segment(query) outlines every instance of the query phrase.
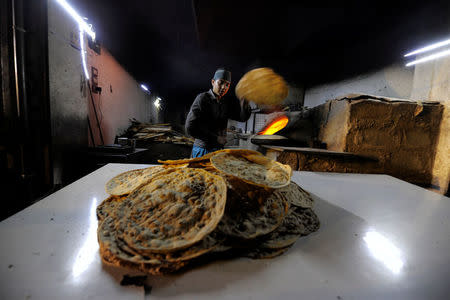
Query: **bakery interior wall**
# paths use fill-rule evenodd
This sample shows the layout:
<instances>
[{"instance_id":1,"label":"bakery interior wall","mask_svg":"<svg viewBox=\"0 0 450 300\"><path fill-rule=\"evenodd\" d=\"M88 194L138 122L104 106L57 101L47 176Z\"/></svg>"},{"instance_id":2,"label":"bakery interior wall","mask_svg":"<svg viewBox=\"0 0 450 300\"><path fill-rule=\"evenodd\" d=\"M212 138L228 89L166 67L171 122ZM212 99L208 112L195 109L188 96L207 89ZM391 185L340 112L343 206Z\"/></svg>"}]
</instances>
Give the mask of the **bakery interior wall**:
<instances>
[{"instance_id":1,"label":"bakery interior wall","mask_svg":"<svg viewBox=\"0 0 450 300\"><path fill-rule=\"evenodd\" d=\"M87 40L85 38L87 67L88 72L92 79L92 67L96 69L98 74L97 85L101 88L101 92L92 94L98 121L95 115L91 97L85 80L81 58L78 25L55 1L48 0L48 41L49 63L49 79L51 126L53 145L53 160L54 184L65 184L75 179L81 174L75 174L82 162L82 154L88 145L92 146L92 139L89 133L88 120L89 120L95 145L108 144L114 144L115 136L121 134L130 124L129 119L134 118L142 122L162 122L163 112L156 109L153 104L154 96L145 92L140 88L140 84L125 70L105 48L101 47L99 53L87 46ZM104 138L101 142L99 127Z\"/></svg>"},{"instance_id":2,"label":"bakery interior wall","mask_svg":"<svg viewBox=\"0 0 450 300\"><path fill-rule=\"evenodd\" d=\"M394 98L409 99L415 101L435 101L445 105L440 124L438 140L436 149L430 149L430 153L435 153L434 162L432 168L432 183L431 188L438 191L443 194L448 192L450 175L450 119L449 115L450 99L450 58L443 58L437 60L417 65L414 67L405 67L403 61L375 71L339 81L312 86L306 88L304 103L306 107L314 107L332 99L336 99L345 95L354 93L365 94Z\"/></svg>"},{"instance_id":3,"label":"bakery interior wall","mask_svg":"<svg viewBox=\"0 0 450 300\"><path fill-rule=\"evenodd\" d=\"M442 193L449 193L450 171L450 57L444 57L444 58L427 63L416 65L414 72L414 77L410 99L437 101L444 105L443 116L441 122L437 147L433 169L432 185Z\"/></svg>"},{"instance_id":4,"label":"bakery interior wall","mask_svg":"<svg viewBox=\"0 0 450 300\"><path fill-rule=\"evenodd\" d=\"M332 82L306 88L305 95L304 105L308 107L313 107L326 102L328 100L338 98L347 94L358 93L396 98L409 99L412 89L414 77L414 68L405 68L404 64L397 63L381 69L369 73L357 75L358 76L335 82Z\"/></svg>"}]
</instances>

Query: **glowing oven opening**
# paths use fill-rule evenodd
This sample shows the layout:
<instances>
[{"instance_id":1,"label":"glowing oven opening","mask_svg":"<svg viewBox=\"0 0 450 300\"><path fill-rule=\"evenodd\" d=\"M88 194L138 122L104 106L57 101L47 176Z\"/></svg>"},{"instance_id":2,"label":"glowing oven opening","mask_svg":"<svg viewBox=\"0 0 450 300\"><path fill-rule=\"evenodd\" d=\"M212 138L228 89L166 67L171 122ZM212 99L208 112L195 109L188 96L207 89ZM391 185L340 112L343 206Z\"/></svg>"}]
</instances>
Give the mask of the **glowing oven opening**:
<instances>
[{"instance_id":1,"label":"glowing oven opening","mask_svg":"<svg viewBox=\"0 0 450 300\"><path fill-rule=\"evenodd\" d=\"M289 120L287 116L283 115L275 119L265 127L265 129L259 132L258 135L271 135L279 131L284 128L287 124Z\"/></svg>"}]
</instances>

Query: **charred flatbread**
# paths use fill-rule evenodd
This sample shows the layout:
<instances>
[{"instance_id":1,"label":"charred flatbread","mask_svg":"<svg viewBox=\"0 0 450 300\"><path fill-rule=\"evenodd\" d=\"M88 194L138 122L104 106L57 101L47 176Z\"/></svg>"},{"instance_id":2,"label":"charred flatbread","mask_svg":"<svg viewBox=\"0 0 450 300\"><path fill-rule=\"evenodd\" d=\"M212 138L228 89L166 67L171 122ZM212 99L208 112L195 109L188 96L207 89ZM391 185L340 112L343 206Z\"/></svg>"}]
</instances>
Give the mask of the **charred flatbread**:
<instances>
[{"instance_id":1,"label":"charred flatbread","mask_svg":"<svg viewBox=\"0 0 450 300\"><path fill-rule=\"evenodd\" d=\"M252 196L235 194L229 195L227 203L226 211L219 225L218 229L229 236L241 239L252 239L269 233L275 230L281 223L288 210L288 203L281 194L277 192L269 193L260 190L254 192Z\"/></svg>"},{"instance_id":2,"label":"charred flatbread","mask_svg":"<svg viewBox=\"0 0 450 300\"><path fill-rule=\"evenodd\" d=\"M264 248L277 249L289 246L295 243L297 239L318 230L320 226L319 220L316 214L310 208L304 209L291 206L289 212L279 227L274 231L268 235L260 245L260 247Z\"/></svg>"},{"instance_id":3,"label":"charred flatbread","mask_svg":"<svg viewBox=\"0 0 450 300\"><path fill-rule=\"evenodd\" d=\"M106 264L118 267L130 268L136 270L155 275L163 274L175 271L181 268L185 265L185 262L180 261L176 262L169 262L153 257L150 258L134 254L126 250L128 249L125 244L118 239L114 229L114 219L109 216L99 225L98 232L99 250L102 261Z\"/></svg>"},{"instance_id":4,"label":"charred flatbread","mask_svg":"<svg viewBox=\"0 0 450 300\"><path fill-rule=\"evenodd\" d=\"M314 203L314 201L310 194L299 186L299 185L292 181L291 181L289 185L278 190L286 197L286 198L290 203L291 205L298 206L304 208L312 208Z\"/></svg>"},{"instance_id":5,"label":"charred flatbread","mask_svg":"<svg viewBox=\"0 0 450 300\"><path fill-rule=\"evenodd\" d=\"M98 238L101 250L100 252L105 261L113 265L115 261L117 266L121 266L130 267L136 269L142 269L137 265L145 265L147 271L150 267L156 269L161 266L167 267L181 265L178 263L195 258L211 251L217 247L224 238L221 234L214 232L207 236L201 241L186 249L165 254L158 254L158 253L143 255L128 247L126 243L118 237L114 228L114 217L108 215L98 228Z\"/></svg>"},{"instance_id":6,"label":"charred flatbread","mask_svg":"<svg viewBox=\"0 0 450 300\"><path fill-rule=\"evenodd\" d=\"M97 219L101 222L107 217L115 212L120 204L126 197L127 196L111 196L106 199L99 205L97 207L96 211Z\"/></svg>"},{"instance_id":7,"label":"charred flatbread","mask_svg":"<svg viewBox=\"0 0 450 300\"><path fill-rule=\"evenodd\" d=\"M216 249L220 244L223 239L224 241L223 235L217 232L212 232L203 239L195 244L187 248L176 251L165 253L152 253L145 250L144 253L140 253L135 250L131 248L122 240L118 237L118 243L121 248L126 252L146 259L151 259L167 263L174 263L191 260L192 259L212 251Z\"/></svg>"},{"instance_id":8,"label":"charred flatbread","mask_svg":"<svg viewBox=\"0 0 450 300\"><path fill-rule=\"evenodd\" d=\"M254 259L268 259L276 257L281 255L286 252L289 248L290 247L287 247L278 249L258 248L255 248L249 249L243 252L242 256Z\"/></svg>"},{"instance_id":9,"label":"charred flatbread","mask_svg":"<svg viewBox=\"0 0 450 300\"><path fill-rule=\"evenodd\" d=\"M201 240L215 229L223 214L226 201L226 183L221 177L200 169L182 168L163 175L154 177L151 181L137 189L123 201L122 206L123 216L118 224L119 230L123 232L123 239L129 247L141 253L166 253L189 247Z\"/></svg>"},{"instance_id":10,"label":"charred flatbread","mask_svg":"<svg viewBox=\"0 0 450 300\"><path fill-rule=\"evenodd\" d=\"M249 184L245 182L239 178L227 174L220 171L213 166L210 161L204 161L200 162L193 162L188 164L188 168L198 168L202 169L211 173L222 177L225 181L227 185L227 198L230 194L231 200L233 197L233 193L241 196L246 195L250 197L254 197L254 192L257 188L253 185Z\"/></svg>"}]
</instances>

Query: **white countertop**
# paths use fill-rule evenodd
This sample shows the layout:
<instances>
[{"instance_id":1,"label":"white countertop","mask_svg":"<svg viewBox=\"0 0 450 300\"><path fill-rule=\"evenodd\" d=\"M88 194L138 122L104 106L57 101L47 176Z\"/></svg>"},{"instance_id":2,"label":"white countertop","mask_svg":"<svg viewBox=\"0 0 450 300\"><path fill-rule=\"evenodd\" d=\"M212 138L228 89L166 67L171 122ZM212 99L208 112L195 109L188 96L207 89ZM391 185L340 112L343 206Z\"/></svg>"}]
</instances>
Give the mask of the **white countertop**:
<instances>
[{"instance_id":1,"label":"white countertop","mask_svg":"<svg viewBox=\"0 0 450 300\"><path fill-rule=\"evenodd\" d=\"M153 288L144 292L144 287L120 286L123 274L133 274L101 265L96 237L97 222L95 214L96 207L107 195L103 187L108 179L123 171L148 166L132 164L108 164L0 223L0 299L259 299L450 299L450 199L389 176L308 172L294 172L293 180L312 193L316 200L315 209L322 223L319 231L301 239L282 256L268 260L252 260L243 258L227 261L219 261L193 269L181 274L161 277L149 276L145 283Z\"/></svg>"}]
</instances>

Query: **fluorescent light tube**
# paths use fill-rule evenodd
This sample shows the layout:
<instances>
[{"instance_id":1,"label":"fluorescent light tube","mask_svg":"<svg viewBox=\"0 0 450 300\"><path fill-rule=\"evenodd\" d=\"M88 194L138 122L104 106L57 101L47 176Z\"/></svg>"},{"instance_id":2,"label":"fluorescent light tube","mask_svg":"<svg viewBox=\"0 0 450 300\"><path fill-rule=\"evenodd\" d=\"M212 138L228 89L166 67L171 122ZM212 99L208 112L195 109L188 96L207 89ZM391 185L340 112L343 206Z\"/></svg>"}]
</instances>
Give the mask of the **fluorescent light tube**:
<instances>
[{"instance_id":1,"label":"fluorescent light tube","mask_svg":"<svg viewBox=\"0 0 450 300\"><path fill-rule=\"evenodd\" d=\"M404 57L406 57L420 53L426 52L437 48L445 46L450 44L450 39L436 43L430 45L413 51L404 55Z\"/></svg>"},{"instance_id":2,"label":"fluorescent light tube","mask_svg":"<svg viewBox=\"0 0 450 300\"><path fill-rule=\"evenodd\" d=\"M84 43L84 31L82 27L80 26L79 25L80 43L80 49L81 47L80 53L81 51L82 64L85 76L88 81L90 79L89 74L87 69L86 58L86 53Z\"/></svg>"},{"instance_id":3,"label":"fluorescent light tube","mask_svg":"<svg viewBox=\"0 0 450 300\"><path fill-rule=\"evenodd\" d=\"M88 34L94 41L96 36L90 25L88 25L76 11L64 0L56 0L72 17L87 34Z\"/></svg>"},{"instance_id":4,"label":"fluorescent light tube","mask_svg":"<svg viewBox=\"0 0 450 300\"><path fill-rule=\"evenodd\" d=\"M450 49L448 49L443 51L435 53L417 60L415 60L406 64L406 66L410 66L414 65L428 61L443 57L449 55L450 55Z\"/></svg>"}]
</instances>

